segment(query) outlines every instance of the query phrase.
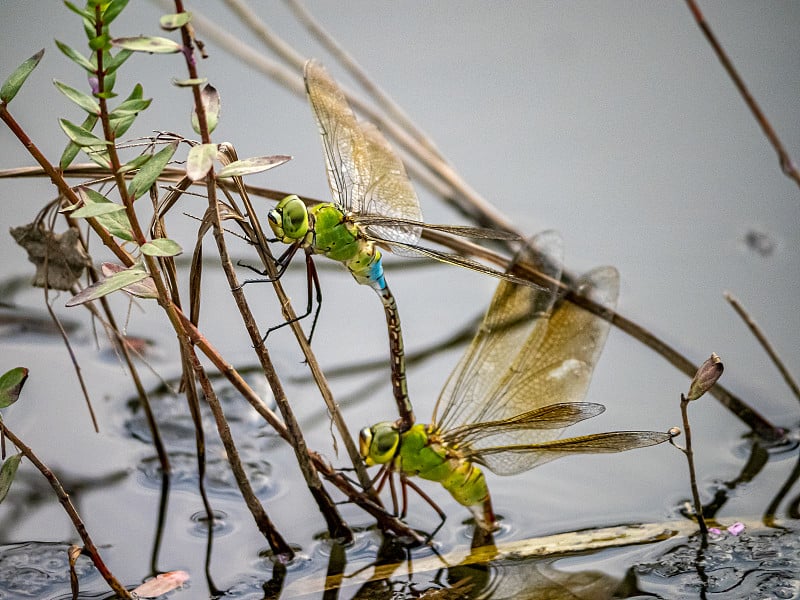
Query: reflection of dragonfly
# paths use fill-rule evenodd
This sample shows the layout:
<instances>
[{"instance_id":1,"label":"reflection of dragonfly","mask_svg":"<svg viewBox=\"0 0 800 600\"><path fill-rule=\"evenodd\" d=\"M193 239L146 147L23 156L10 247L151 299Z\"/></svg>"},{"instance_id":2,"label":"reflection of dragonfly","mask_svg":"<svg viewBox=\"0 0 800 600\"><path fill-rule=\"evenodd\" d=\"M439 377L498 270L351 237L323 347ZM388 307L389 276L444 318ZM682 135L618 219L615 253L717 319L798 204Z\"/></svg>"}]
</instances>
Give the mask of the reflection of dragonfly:
<instances>
[{"instance_id":1,"label":"reflection of dragonfly","mask_svg":"<svg viewBox=\"0 0 800 600\"><path fill-rule=\"evenodd\" d=\"M443 388L429 425L418 424L402 433L394 423L385 422L361 430L360 450L368 465L383 464L385 478L398 471L403 483L418 489L407 477L414 475L441 483L459 503L468 507L483 530L490 531L496 526L489 493L481 465L500 475L513 475L564 455L618 452L665 442L671 435L653 431L613 432L559 439L562 429L605 411L602 404L582 402L610 326L608 321L566 300L554 307L556 283L560 277L561 245L559 235L549 231L534 238L530 246L519 253L517 263L524 263L553 279L553 290L539 290L502 280L477 335ZM612 311L618 295L618 273L613 267L595 269L578 280L574 292Z\"/></svg>"},{"instance_id":2,"label":"reflection of dragonfly","mask_svg":"<svg viewBox=\"0 0 800 600\"><path fill-rule=\"evenodd\" d=\"M342 91L319 64L309 60L304 71L307 94L318 124L323 143L329 183L334 202L309 207L296 195L287 196L268 213L269 223L278 241L291 245L278 260L279 277L297 251L304 248L308 277L308 305L305 313L294 320L309 316L312 308L311 285L315 287L318 306L312 323L311 336L318 316L321 291L312 259L312 254L322 254L345 265L358 282L372 287L380 296L384 304L392 354L393 390L405 428L413 424L413 415L406 389L404 356L399 317L394 299L384 279L379 246L403 255L426 256L502 278L516 279L479 263L460 256L415 245L424 228L475 238L519 240L515 234L481 228L424 224L419 203L402 162L379 131L371 124L357 121Z\"/></svg>"}]
</instances>

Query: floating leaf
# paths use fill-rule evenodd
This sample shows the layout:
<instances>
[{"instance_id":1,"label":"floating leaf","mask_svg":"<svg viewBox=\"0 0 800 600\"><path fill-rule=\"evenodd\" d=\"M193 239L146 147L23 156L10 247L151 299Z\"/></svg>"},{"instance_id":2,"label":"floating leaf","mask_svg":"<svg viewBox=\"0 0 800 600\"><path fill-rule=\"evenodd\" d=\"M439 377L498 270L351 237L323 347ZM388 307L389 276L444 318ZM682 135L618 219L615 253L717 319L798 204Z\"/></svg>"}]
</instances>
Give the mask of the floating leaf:
<instances>
[{"instance_id":1,"label":"floating leaf","mask_svg":"<svg viewBox=\"0 0 800 600\"><path fill-rule=\"evenodd\" d=\"M68 45L56 40L55 41L57 46L67 57L90 73L96 73L97 68L92 62L80 53Z\"/></svg>"},{"instance_id":2,"label":"floating leaf","mask_svg":"<svg viewBox=\"0 0 800 600\"><path fill-rule=\"evenodd\" d=\"M142 253L151 256L175 256L182 253L183 251L180 245L176 242L167 238L158 238L142 245L141 248Z\"/></svg>"},{"instance_id":3,"label":"floating leaf","mask_svg":"<svg viewBox=\"0 0 800 600\"><path fill-rule=\"evenodd\" d=\"M148 299L158 298L158 292L152 277L148 277L140 281L133 283L122 288L126 292L137 297ZM122 266L111 263L103 263L101 266L101 272L107 277L126 269Z\"/></svg>"},{"instance_id":4,"label":"floating leaf","mask_svg":"<svg viewBox=\"0 0 800 600\"><path fill-rule=\"evenodd\" d=\"M131 181L128 190L130 195L135 199L147 192L156 181L172 157L178 146L178 141L173 141L151 157L140 169Z\"/></svg>"},{"instance_id":5,"label":"floating leaf","mask_svg":"<svg viewBox=\"0 0 800 600\"><path fill-rule=\"evenodd\" d=\"M97 146L105 147L106 142L87 130L80 126L76 125L65 119L59 119L59 123L62 129L69 138L72 141L82 148Z\"/></svg>"},{"instance_id":6,"label":"floating leaf","mask_svg":"<svg viewBox=\"0 0 800 600\"><path fill-rule=\"evenodd\" d=\"M5 81L0 89L0 101L7 104L14 98L28 77L39 63L44 54L44 48L22 63Z\"/></svg>"},{"instance_id":7,"label":"floating leaf","mask_svg":"<svg viewBox=\"0 0 800 600\"><path fill-rule=\"evenodd\" d=\"M220 110L220 97L217 89L209 84L204 87L201 91L201 101L205 114L207 128L209 133L213 132L218 123ZM195 109L193 107L191 118L191 123L195 132L201 134L199 120Z\"/></svg>"},{"instance_id":8,"label":"floating leaf","mask_svg":"<svg viewBox=\"0 0 800 600\"><path fill-rule=\"evenodd\" d=\"M11 229L10 233L17 243L27 251L29 260L36 265L36 273L33 286L62 290L69 290L78 280L85 269L92 264L91 259L85 251L81 242L79 232L76 228L70 228L60 235L44 228L40 223L33 223Z\"/></svg>"},{"instance_id":9,"label":"floating leaf","mask_svg":"<svg viewBox=\"0 0 800 600\"><path fill-rule=\"evenodd\" d=\"M0 408L4 408L16 402L23 387L28 377L29 372L27 368L22 367L18 367L5 372L0 378Z\"/></svg>"},{"instance_id":10,"label":"floating leaf","mask_svg":"<svg viewBox=\"0 0 800 600\"><path fill-rule=\"evenodd\" d=\"M118 38L111 41L115 46L136 52L144 52L162 54L181 52L183 47L174 41L166 38L154 36L140 36L136 37Z\"/></svg>"},{"instance_id":11,"label":"floating leaf","mask_svg":"<svg viewBox=\"0 0 800 600\"><path fill-rule=\"evenodd\" d=\"M9 457L4 461L0 470L0 504L6 498L16 473L22 457L22 453L18 453Z\"/></svg>"},{"instance_id":12,"label":"floating leaf","mask_svg":"<svg viewBox=\"0 0 800 600\"><path fill-rule=\"evenodd\" d=\"M186 169L187 177L194 182L204 178L212 167L217 154L217 144L199 144L191 148L188 154L186 164Z\"/></svg>"},{"instance_id":13,"label":"floating leaf","mask_svg":"<svg viewBox=\"0 0 800 600\"><path fill-rule=\"evenodd\" d=\"M219 178L230 177L239 177L265 171L283 164L291 160L292 156L279 155L271 156L253 157L232 162L221 169L218 175Z\"/></svg>"},{"instance_id":14,"label":"floating leaf","mask_svg":"<svg viewBox=\"0 0 800 600\"><path fill-rule=\"evenodd\" d=\"M143 269L141 265L134 265L134 266L114 274L85 288L79 293L66 302L65 306L69 307L76 306L91 301L96 300L122 288L142 280L149 276L148 272Z\"/></svg>"},{"instance_id":15,"label":"floating leaf","mask_svg":"<svg viewBox=\"0 0 800 600\"><path fill-rule=\"evenodd\" d=\"M192 16L190 12L180 12L182 13L164 15L159 19L159 23L162 29L169 31L178 29L190 22Z\"/></svg>"},{"instance_id":16,"label":"floating leaf","mask_svg":"<svg viewBox=\"0 0 800 600\"><path fill-rule=\"evenodd\" d=\"M160 574L137 587L131 592L139 598L156 598L186 584L190 578L189 574L184 571L173 571Z\"/></svg>"}]
</instances>

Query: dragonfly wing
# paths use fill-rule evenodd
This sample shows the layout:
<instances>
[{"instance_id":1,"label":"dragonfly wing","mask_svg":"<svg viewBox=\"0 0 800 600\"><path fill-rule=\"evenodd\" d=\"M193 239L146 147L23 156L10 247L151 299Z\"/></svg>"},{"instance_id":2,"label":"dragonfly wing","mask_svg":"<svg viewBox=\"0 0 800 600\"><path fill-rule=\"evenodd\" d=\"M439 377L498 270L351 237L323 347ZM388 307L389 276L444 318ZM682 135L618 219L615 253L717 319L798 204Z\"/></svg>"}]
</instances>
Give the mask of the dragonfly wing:
<instances>
[{"instance_id":1,"label":"dragonfly wing","mask_svg":"<svg viewBox=\"0 0 800 600\"><path fill-rule=\"evenodd\" d=\"M552 284L546 288L535 288L503 280L499 285L477 334L446 383L437 402L432 421L445 432L464 424L504 419L515 414L499 414L486 400L501 397L504 377L508 371L510 360L530 337L542 337L556 296L555 290L560 277L562 257L561 237L556 232L544 232L534 237L520 251L515 259L516 263L529 265L551 278Z\"/></svg>"},{"instance_id":2,"label":"dragonfly wing","mask_svg":"<svg viewBox=\"0 0 800 600\"><path fill-rule=\"evenodd\" d=\"M366 215L378 215L382 217L394 217L408 222L388 223L384 225L369 225L367 229L368 233L390 242L395 241L407 244L415 244L421 236L421 223L423 219L420 206L414 189L401 160L379 130L372 123L360 123L367 145L370 162L370 176L360 208L357 212ZM401 256L404 252L401 247L398 252Z\"/></svg>"},{"instance_id":3,"label":"dragonfly wing","mask_svg":"<svg viewBox=\"0 0 800 600\"><path fill-rule=\"evenodd\" d=\"M485 407L480 415L483 421L500 421L557 404L581 404L588 388L592 373L606 339L610 324L606 319L563 299L552 312L548 320L539 320L539 326L515 349L505 367L504 373L484 399ZM523 471L539 464L548 456L533 452L506 453L502 459L492 459L490 455L499 454L498 448L515 447L530 447L553 442L550 447L555 448L563 428L556 427L544 428L532 426L493 427L490 433L482 435L479 425L463 432L462 437L451 441L467 446L470 452L479 453L491 449L484 462L493 469L497 466L503 473ZM610 309L616 305L619 285L618 273L611 267L604 267L590 272L578 281L574 291L576 295L590 299L603 308Z\"/></svg>"},{"instance_id":4,"label":"dragonfly wing","mask_svg":"<svg viewBox=\"0 0 800 600\"><path fill-rule=\"evenodd\" d=\"M489 447L478 450L471 450L464 453L464 458L483 465L499 475L513 475L561 457L579 454L615 453L659 444L667 441L672 437L668 432L645 431L620 431L594 434L579 437L567 438L539 444Z\"/></svg>"},{"instance_id":5,"label":"dragonfly wing","mask_svg":"<svg viewBox=\"0 0 800 600\"><path fill-rule=\"evenodd\" d=\"M305 64L304 75L307 94L320 131L326 163L328 181L334 201L350 212L361 212L362 207L361 203L366 194L371 176L370 168L369 144L343 92L326 71L319 63L310 60Z\"/></svg>"}]
</instances>

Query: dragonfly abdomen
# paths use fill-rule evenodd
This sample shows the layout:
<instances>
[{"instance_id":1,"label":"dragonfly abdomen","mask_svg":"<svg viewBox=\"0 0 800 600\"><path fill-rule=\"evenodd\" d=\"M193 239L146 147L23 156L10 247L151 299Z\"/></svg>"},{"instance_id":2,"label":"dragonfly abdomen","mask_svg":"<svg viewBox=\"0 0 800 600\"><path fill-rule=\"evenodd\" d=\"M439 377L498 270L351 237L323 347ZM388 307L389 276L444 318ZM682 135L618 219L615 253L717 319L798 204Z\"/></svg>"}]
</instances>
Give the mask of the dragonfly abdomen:
<instances>
[{"instance_id":1,"label":"dragonfly abdomen","mask_svg":"<svg viewBox=\"0 0 800 600\"><path fill-rule=\"evenodd\" d=\"M381 259L381 253L372 242L359 236L357 226L347 221L344 212L333 203L325 203L309 209L309 214L312 218L314 232L312 246L313 251L345 265L358 283L372 287L380 292L386 287Z\"/></svg>"}]
</instances>

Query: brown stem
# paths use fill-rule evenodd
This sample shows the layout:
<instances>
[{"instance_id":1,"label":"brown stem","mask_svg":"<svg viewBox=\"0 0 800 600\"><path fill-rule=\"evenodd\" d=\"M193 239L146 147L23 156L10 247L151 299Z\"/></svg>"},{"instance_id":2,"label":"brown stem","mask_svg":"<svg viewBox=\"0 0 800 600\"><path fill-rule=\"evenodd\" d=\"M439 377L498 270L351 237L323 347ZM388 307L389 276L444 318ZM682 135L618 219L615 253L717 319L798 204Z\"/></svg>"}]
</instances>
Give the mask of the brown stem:
<instances>
[{"instance_id":1,"label":"brown stem","mask_svg":"<svg viewBox=\"0 0 800 600\"><path fill-rule=\"evenodd\" d=\"M119 597L128 599L133 598L129 591L115 578L102 559L81 518L71 501L67 493L54 473L37 457L35 453L0 420L0 430L40 472L48 481L73 524L83 542L85 551L89 556L102 576L111 588Z\"/></svg>"},{"instance_id":2,"label":"brown stem","mask_svg":"<svg viewBox=\"0 0 800 600\"><path fill-rule=\"evenodd\" d=\"M736 87L778 155L780 165L784 174L800 185L800 173L791 157L785 149L780 139L749 90L722 46L711 29L695 0L685 0L694 18L728 74L733 81Z\"/></svg>"},{"instance_id":3,"label":"brown stem","mask_svg":"<svg viewBox=\"0 0 800 600\"><path fill-rule=\"evenodd\" d=\"M693 498L695 512L703 540L707 541L708 529L703 514L703 506L700 499L697 483L692 447L691 430L689 422L687 409L689 402L682 393L680 406L686 440L686 445L684 453L687 459L690 473L690 482Z\"/></svg>"}]
</instances>

